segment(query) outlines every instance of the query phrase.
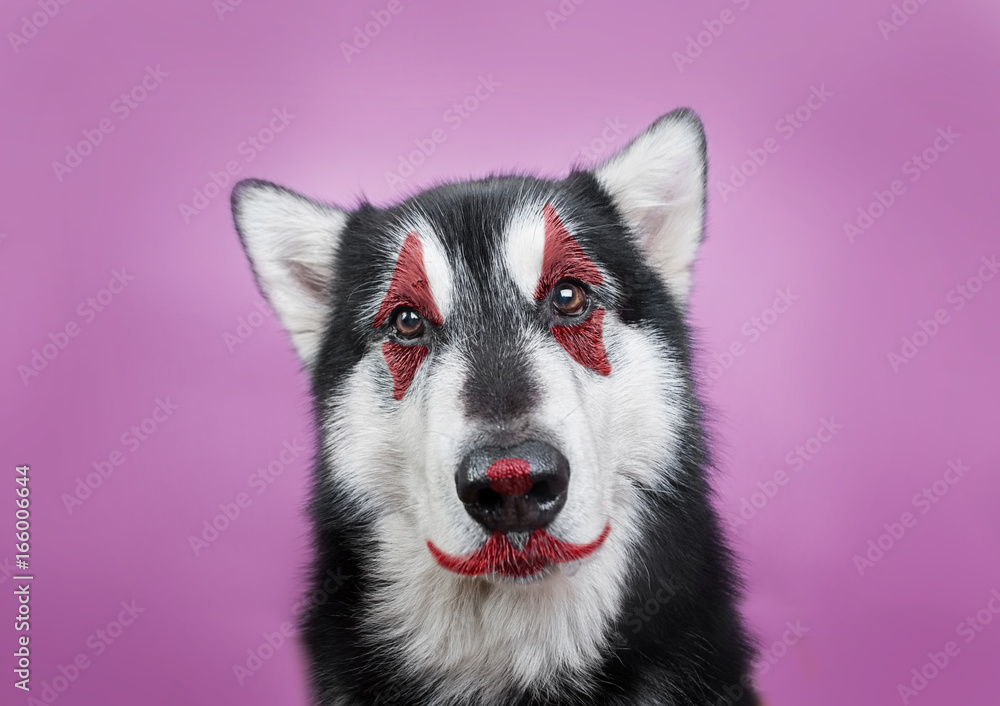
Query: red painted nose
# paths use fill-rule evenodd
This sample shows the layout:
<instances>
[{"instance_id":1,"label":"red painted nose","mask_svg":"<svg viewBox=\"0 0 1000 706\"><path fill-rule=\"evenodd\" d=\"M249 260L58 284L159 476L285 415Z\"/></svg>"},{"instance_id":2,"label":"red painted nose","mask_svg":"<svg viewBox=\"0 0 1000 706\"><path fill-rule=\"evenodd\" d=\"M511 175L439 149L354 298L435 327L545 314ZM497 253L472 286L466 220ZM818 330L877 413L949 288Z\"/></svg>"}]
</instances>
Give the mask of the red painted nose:
<instances>
[{"instance_id":1,"label":"red painted nose","mask_svg":"<svg viewBox=\"0 0 1000 706\"><path fill-rule=\"evenodd\" d=\"M533 482L531 475L531 467L529 462L519 458L503 458L493 463L487 468L486 475L490 482L490 487L495 491L504 495L512 496L523 495L531 489Z\"/></svg>"},{"instance_id":2,"label":"red painted nose","mask_svg":"<svg viewBox=\"0 0 1000 706\"><path fill-rule=\"evenodd\" d=\"M456 490L469 515L491 532L526 532L545 526L555 518L565 504L570 474L568 460L555 448L543 442L531 441L507 448L492 447L476 449L463 460L456 475Z\"/></svg>"}]
</instances>

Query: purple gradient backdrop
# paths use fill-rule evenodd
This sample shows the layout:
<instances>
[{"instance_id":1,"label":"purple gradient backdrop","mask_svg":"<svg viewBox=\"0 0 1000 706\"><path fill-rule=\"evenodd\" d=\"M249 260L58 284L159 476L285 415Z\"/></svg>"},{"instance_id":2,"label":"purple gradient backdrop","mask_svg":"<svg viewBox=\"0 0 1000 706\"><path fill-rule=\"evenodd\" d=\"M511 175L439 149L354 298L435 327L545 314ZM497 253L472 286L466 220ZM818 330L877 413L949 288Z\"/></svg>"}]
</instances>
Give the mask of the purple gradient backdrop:
<instances>
[{"instance_id":1,"label":"purple gradient backdrop","mask_svg":"<svg viewBox=\"0 0 1000 706\"><path fill-rule=\"evenodd\" d=\"M705 119L710 155L709 235L698 262L692 311L702 348L698 366L714 416L720 498L748 579L747 616L768 649L797 621L809 633L777 651L759 682L771 705L901 704L896 688L952 640L961 652L909 702L925 706L989 706L1000 692L1000 614L966 643L955 627L1000 589L999 278L987 282L960 310L947 297L998 251L1000 15L995 3L929 1L885 38L894 3L853 0L832 4L720 0L705 4L591 0L556 18L558 2L409 3L349 62L341 45L388 3L244 2L221 16L210 0L169 3L70 2L25 42L1 48L3 204L0 220L2 443L0 569L0 701L25 704L28 696L12 687L14 465L31 464L33 502L32 697L82 652L90 663L56 698L57 704L294 704L306 702L301 651L289 640L240 684L233 670L293 613L309 548L302 513L311 453L299 453L257 494L259 473L290 444L312 447L305 377L273 316L237 345L230 339L260 300L230 220L227 189L186 222L180 208L233 159L242 171L351 206L362 193L379 204L397 198L385 177L438 127L448 136L400 187L403 192L504 167L559 176L587 145L606 156L664 111L687 104ZM853 559L908 510L917 522L862 576ZM853 243L843 228L897 178L907 190ZM250 506L196 556L188 540L242 492ZM897 373L887 357L941 308L949 320ZM61 181L51 166L106 117L115 128ZM80 331L39 374L23 379L18 369L71 321ZM125 461L83 502L67 508L66 496L116 450ZM912 500L958 460L971 469L923 514ZM939 127L960 135L914 183L903 164L933 144ZM722 194L720 184L771 137L779 147L735 192ZM678 66L675 54L726 9L731 21L692 62ZM843 428L796 472L786 459L830 418ZM267 126L274 108L295 116L250 163L240 143ZM114 100L140 83L149 65L169 74L124 119ZM85 302L107 285L116 269L135 279L90 321ZM500 84L461 124L446 111L473 93L481 76ZM806 101L813 87L831 94L791 135L777 122ZM97 655L98 635L132 599L143 612ZM15 0L0 12L4 32L23 33L38 3ZM178 406L144 442L134 443L129 429L153 413L160 399ZM775 289L799 298L775 321ZM742 501L762 503L758 483L776 492L753 515ZM744 353L730 361L723 353L736 341ZM788 484L766 485L782 469ZM763 315L768 330L749 333Z\"/></svg>"}]
</instances>

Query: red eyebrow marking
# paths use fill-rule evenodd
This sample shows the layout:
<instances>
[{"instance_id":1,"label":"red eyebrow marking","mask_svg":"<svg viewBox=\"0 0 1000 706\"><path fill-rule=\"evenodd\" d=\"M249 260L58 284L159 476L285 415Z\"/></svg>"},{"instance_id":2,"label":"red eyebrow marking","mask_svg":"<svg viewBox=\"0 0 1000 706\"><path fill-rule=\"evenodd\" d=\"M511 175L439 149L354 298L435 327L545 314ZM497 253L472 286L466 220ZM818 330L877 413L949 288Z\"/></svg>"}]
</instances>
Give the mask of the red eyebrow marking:
<instances>
[{"instance_id":1,"label":"red eyebrow marking","mask_svg":"<svg viewBox=\"0 0 1000 706\"><path fill-rule=\"evenodd\" d=\"M412 232L407 235L395 267L388 291L374 320L373 328L380 327L398 306L409 306L415 308L430 322L435 325L441 325L442 319L431 293L424 264L421 242L416 232Z\"/></svg>"},{"instance_id":2,"label":"red eyebrow marking","mask_svg":"<svg viewBox=\"0 0 1000 706\"><path fill-rule=\"evenodd\" d=\"M596 286L601 285L603 281L600 271L583 251L574 238L570 235L551 204L546 204L544 208L545 230L545 241L541 274L535 293L536 301L545 298L561 279L572 278Z\"/></svg>"}]
</instances>

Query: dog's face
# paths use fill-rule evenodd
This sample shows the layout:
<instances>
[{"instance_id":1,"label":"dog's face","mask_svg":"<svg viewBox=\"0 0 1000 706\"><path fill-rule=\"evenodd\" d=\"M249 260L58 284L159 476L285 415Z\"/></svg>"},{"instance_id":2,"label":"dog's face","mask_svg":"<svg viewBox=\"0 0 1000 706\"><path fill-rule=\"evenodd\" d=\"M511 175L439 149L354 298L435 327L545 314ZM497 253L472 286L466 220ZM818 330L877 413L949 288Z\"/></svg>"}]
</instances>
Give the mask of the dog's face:
<instances>
[{"instance_id":1,"label":"dog's face","mask_svg":"<svg viewBox=\"0 0 1000 706\"><path fill-rule=\"evenodd\" d=\"M598 617L613 612L617 581L629 571L630 546L642 518L641 490L668 492L690 384L682 313L690 286L690 268L702 235L705 185L704 140L695 116L680 110L661 119L603 166L556 181L508 177L438 187L385 210L365 205L351 212L320 204L265 182L242 182L233 197L237 225L261 287L281 319L314 381L323 455L332 476L323 480L373 523L378 550L371 559L388 585L422 586L441 601L462 601L485 584L495 596L494 610L518 611L503 599L545 602L566 587ZM433 610L424 599L395 607L399 614Z\"/></svg>"}]
</instances>

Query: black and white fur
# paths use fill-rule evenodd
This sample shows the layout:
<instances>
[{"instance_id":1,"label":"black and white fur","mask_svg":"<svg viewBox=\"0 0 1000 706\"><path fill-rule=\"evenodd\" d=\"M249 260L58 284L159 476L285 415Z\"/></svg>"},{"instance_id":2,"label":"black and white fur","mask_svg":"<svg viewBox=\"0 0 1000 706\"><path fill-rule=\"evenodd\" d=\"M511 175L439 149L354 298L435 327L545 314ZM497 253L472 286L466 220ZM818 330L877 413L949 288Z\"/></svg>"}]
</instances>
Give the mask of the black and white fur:
<instances>
[{"instance_id":1,"label":"black and white fur","mask_svg":"<svg viewBox=\"0 0 1000 706\"><path fill-rule=\"evenodd\" d=\"M704 231L706 181L705 142L700 121L688 110L666 114L603 165L554 181L512 175L438 186L386 209L364 203L351 211L319 203L267 182L244 180L232 193L236 224L262 290L279 316L311 378L320 443L311 508L316 551L313 588L320 589L332 569L347 579L341 587L312 607L302 624L316 702L333 706L378 704L508 706L758 704L749 675L752 651L736 607L737 584L717 517L711 508L701 407L695 396L685 315L693 261ZM558 565L537 581L457 576L437 566L426 546L427 539L451 553L471 552L488 536L465 512L455 493L455 466L475 443L520 439L537 432L556 442L573 467L567 502L548 530L568 542L589 543L608 521L613 529L603 547L576 566ZM604 278L591 294L607 311L603 338L613 371L606 378L573 362L538 316L533 294L542 264L544 204L551 204ZM371 327L406 235L419 232L429 283L444 322L403 400L392 399L392 379L380 351L386 332Z\"/></svg>"}]
</instances>

